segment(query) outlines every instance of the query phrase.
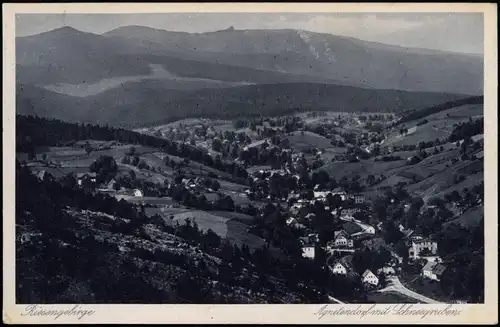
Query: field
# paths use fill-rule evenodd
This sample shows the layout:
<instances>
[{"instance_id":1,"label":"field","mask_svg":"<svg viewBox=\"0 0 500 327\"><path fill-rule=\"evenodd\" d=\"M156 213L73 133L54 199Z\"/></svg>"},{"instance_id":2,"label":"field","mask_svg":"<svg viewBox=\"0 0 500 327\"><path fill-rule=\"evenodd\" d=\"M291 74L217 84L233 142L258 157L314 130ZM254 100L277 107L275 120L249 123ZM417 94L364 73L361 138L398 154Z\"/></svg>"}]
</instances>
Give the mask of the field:
<instances>
[{"instance_id":1,"label":"field","mask_svg":"<svg viewBox=\"0 0 500 327\"><path fill-rule=\"evenodd\" d=\"M116 145L110 146L111 142L103 142L89 141L92 147L101 146L109 146L109 149L98 150L94 150L88 154L85 151L83 147L86 141L76 143L74 147L48 147L46 152L47 160L51 160L59 163L64 167L89 167L99 156L104 155L111 156L119 163L125 154L134 146L136 155L142 155L159 151L156 149L142 146L124 145Z\"/></svg>"},{"instance_id":2,"label":"field","mask_svg":"<svg viewBox=\"0 0 500 327\"><path fill-rule=\"evenodd\" d=\"M471 187L476 185L484 181L484 172L478 172L478 173L467 175L465 180L457 184L455 184L443 190L439 193L435 195L438 197L444 196L444 194L450 193L456 190L456 191L460 192L466 187L470 189Z\"/></svg>"},{"instance_id":3,"label":"field","mask_svg":"<svg viewBox=\"0 0 500 327\"><path fill-rule=\"evenodd\" d=\"M231 242L240 246L244 244L248 245L252 250L260 247L264 244L264 240L248 232L248 229L253 220L252 216L230 212L218 212L220 211L207 212L195 210L177 209L170 210L166 209L163 213L164 218L169 217L173 214L174 219L165 219L166 221L170 221L170 223L175 224L176 222L183 223L188 219L195 221L200 229L205 231L209 229L213 230L219 236L227 239Z\"/></svg>"},{"instance_id":4,"label":"field","mask_svg":"<svg viewBox=\"0 0 500 327\"><path fill-rule=\"evenodd\" d=\"M412 179L408 178L407 178L397 174L395 174L388 177L380 183L375 185L377 188L392 187L396 186L397 184L402 182L406 183L410 183Z\"/></svg>"},{"instance_id":5,"label":"field","mask_svg":"<svg viewBox=\"0 0 500 327\"><path fill-rule=\"evenodd\" d=\"M425 117L429 121L445 119L460 119L472 117L478 117L484 115L484 106L481 104L469 104L445 110Z\"/></svg>"},{"instance_id":6,"label":"field","mask_svg":"<svg viewBox=\"0 0 500 327\"><path fill-rule=\"evenodd\" d=\"M327 164L320 168L328 172L330 176L338 180L344 177L351 177L358 174L361 178L365 178L369 175L379 175L384 174L387 178L390 174L390 171L406 166L406 161L402 160L386 162L376 162L372 160L365 160L357 162L352 163L346 162L336 162Z\"/></svg>"},{"instance_id":7,"label":"field","mask_svg":"<svg viewBox=\"0 0 500 327\"><path fill-rule=\"evenodd\" d=\"M320 135L311 132L305 131L297 131L286 137L290 141L290 146L295 149L300 150L311 148L326 149L332 146L328 139Z\"/></svg>"},{"instance_id":8,"label":"field","mask_svg":"<svg viewBox=\"0 0 500 327\"><path fill-rule=\"evenodd\" d=\"M391 146L416 145L423 141L426 142L433 141L437 139L441 139L446 138L450 135L451 130L447 128L448 125L439 124L439 126L433 122L430 122L424 125L415 127L415 133L409 133L406 135L400 135L398 131L393 132L387 139L383 144L384 147ZM436 127L432 126L436 125Z\"/></svg>"},{"instance_id":9,"label":"field","mask_svg":"<svg viewBox=\"0 0 500 327\"><path fill-rule=\"evenodd\" d=\"M412 185L408 186L407 190L420 196L427 199L440 193L447 193L452 191L454 185L459 185L454 183L454 176L459 173L465 173L466 178L458 188L469 187L478 183L483 180L483 175L480 171L469 175L463 171L470 167L474 168L476 166L481 163L477 161L471 162L459 162L453 165L446 166L444 163L438 163L433 166L417 166L410 171L416 172L419 167L421 175L428 174L424 179ZM482 170L479 167L478 170Z\"/></svg>"},{"instance_id":10,"label":"field","mask_svg":"<svg viewBox=\"0 0 500 327\"><path fill-rule=\"evenodd\" d=\"M443 224L444 227L448 226L451 224L460 224L461 226L471 228L477 226L481 218L484 218L484 208L483 206L479 206L467 211L459 217L453 220L447 222Z\"/></svg>"},{"instance_id":11,"label":"field","mask_svg":"<svg viewBox=\"0 0 500 327\"><path fill-rule=\"evenodd\" d=\"M449 109L433 114L427 116L423 118L405 123L405 125L408 129L408 134L404 136L399 135L399 131L397 130L392 133L384 143L384 146L407 145L415 144L416 146L420 142L434 141L436 138L440 139L447 138L453 130L453 125L456 124L467 121L471 118L478 118L484 116L484 109L482 104L475 104L471 105L465 105ZM420 126L415 125L424 119L428 120L428 123Z\"/></svg>"},{"instance_id":12,"label":"field","mask_svg":"<svg viewBox=\"0 0 500 327\"><path fill-rule=\"evenodd\" d=\"M136 204L141 203L153 205L158 206L172 205L176 205L178 203L174 201L169 197L141 197L122 195L115 195L115 197L119 200L123 199L127 201L127 202L136 203Z\"/></svg>"},{"instance_id":13,"label":"field","mask_svg":"<svg viewBox=\"0 0 500 327\"><path fill-rule=\"evenodd\" d=\"M423 277L419 275L408 275L406 276L402 276L402 282L408 289L438 301L449 303L451 299L449 295L442 290L439 282L430 280Z\"/></svg>"}]
</instances>

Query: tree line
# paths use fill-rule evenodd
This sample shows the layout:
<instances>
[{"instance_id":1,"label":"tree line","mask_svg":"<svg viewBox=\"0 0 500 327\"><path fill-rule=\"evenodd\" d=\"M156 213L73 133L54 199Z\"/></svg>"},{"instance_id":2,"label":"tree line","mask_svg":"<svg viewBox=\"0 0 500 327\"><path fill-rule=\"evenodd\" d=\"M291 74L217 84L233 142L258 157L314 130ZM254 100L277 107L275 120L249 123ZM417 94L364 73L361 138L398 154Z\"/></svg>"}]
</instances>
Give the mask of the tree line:
<instances>
[{"instance_id":1,"label":"tree line","mask_svg":"<svg viewBox=\"0 0 500 327\"><path fill-rule=\"evenodd\" d=\"M88 140L117 141L129 144L136 144L160 149L164 152L171 155L189 159L228 173L236 177L247 178L248 174L244 168L234 162L215 160L206 152L189 144L176 142L124 129L97 125L70 123L55 119L50 119L33 116L16 115L16 152L26 152L34 158L37 146L57 146L72 145L78 141L83 140Z\"/></svg>"}]
</instances>

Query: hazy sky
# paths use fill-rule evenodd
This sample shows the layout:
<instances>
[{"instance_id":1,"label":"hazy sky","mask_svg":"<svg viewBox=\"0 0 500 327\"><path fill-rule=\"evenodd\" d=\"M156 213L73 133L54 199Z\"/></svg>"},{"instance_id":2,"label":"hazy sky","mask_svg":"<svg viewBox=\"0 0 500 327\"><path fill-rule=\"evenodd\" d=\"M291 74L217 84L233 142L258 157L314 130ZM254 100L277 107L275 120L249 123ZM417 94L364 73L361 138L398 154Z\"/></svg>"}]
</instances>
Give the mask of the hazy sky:
<instances>
[{"instance_id":1,"label":"hazy sky","mask_svg":"<svg viewBox=\"0 0 500 327\"><path fill-rule=\"evenodd\" d=\"M484 32L483 27L483 15L478 13L368 13L215 13L186 13L182 14L16 14L16 31L18 36L35 34L64 26L70 26L82 31L100 34L121 26L138 25L173 31L182 31L196 33L225 29L232 26L236 29L294 29L348 36L365 40L397 45L470 53L483 53Z\"/></svg>"}]
</instances>

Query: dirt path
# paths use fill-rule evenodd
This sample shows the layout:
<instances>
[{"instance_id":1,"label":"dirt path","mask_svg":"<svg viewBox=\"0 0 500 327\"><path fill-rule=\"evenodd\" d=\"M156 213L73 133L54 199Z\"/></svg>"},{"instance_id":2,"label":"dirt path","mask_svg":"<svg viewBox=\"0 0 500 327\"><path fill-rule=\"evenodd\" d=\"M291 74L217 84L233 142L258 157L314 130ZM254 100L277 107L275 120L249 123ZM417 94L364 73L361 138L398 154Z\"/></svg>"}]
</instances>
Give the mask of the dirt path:
<instances>
[{"instance_id":1,"label":"dirt path","mask_svg":"<svg viewBox=\"0 0 500 327\"><path fill-rule=\"evenodd\" d=\"M403 285L400 281L397 276L394 276L389 279L389 286L385 287L385 288L378 291L379 292L383 293L388 292L397 292L421 302L429 304L439 304L442 302L437 301L415 292L410 290Z\"/></svg>"}]
</instances>

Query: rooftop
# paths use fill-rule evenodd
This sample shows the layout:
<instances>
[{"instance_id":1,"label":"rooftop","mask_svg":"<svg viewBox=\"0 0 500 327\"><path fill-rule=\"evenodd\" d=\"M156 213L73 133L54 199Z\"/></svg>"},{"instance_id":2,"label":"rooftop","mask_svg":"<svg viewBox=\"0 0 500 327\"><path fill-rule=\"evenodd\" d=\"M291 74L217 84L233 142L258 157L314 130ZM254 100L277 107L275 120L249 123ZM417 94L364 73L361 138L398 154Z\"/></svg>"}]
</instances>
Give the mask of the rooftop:
<instances>
[{"instance_id":1,"label":"rooftop","mask_svg":"<svg viewBox=\"0 0 500 327\"><path fill-rule=\"evenodd\" d=\"M427 262L427 264L421 269L424 271L430 271L435 274L437 275L441 275L445 270L447 268L443 264L434 262Z\"/></svg>"},{"instance_id":2,"label":"rooftop","mask_svg":"<svg viewBox=\"0 0 500 327\"><path fill-rule=\"evenodd\" d=\"M369 275L372 274L374 274L368 269L366 270L365 271L362 275L363 279L364 278Z\"/></svg>"}]
</instances>

